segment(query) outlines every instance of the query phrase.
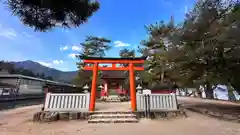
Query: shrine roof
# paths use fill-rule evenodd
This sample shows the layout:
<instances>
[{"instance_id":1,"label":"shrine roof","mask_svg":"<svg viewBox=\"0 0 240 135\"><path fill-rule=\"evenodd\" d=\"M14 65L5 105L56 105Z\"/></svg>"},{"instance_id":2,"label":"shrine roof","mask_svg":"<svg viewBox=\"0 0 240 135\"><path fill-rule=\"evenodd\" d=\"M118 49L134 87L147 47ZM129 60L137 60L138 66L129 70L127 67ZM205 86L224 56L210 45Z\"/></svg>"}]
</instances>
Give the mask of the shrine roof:
<instances>
[{"instance_id":1,"label":"shrine roof","mask_svg":"<svg viewBox=\"0 0 240 135\"><path fill-rule=\"evenodd\" d=\"M104 79L123 79L127 78L127 77L124 71L102 71L102 75L101 78Z\"/></svg>"},{"instance_id":2,"label":"shrine roof","mask_svg":"<svg viewBox=\"0 0 240 135\"><path fill-rule=\"evenodd\" d=\"M86 60L146 60L146 57L142 57L128 58L122 58L108 57L92 57L84 56L80 56L81 59Z\"/></svg>"},{"instance_id":3,"label":"shrine roof","mask_svg":"<svg viewBox=\"0 0 240 135\"><path fill-rule=\"evenodd\" d=\"M124 79L128 77L125 73L124 71L102 71L102 75L98 77L100 77L102 79ZM91 77L92 75L92 71L89 71L85 70L82 75L83 78L87 77Z\"/></svg>"}]
</instances>

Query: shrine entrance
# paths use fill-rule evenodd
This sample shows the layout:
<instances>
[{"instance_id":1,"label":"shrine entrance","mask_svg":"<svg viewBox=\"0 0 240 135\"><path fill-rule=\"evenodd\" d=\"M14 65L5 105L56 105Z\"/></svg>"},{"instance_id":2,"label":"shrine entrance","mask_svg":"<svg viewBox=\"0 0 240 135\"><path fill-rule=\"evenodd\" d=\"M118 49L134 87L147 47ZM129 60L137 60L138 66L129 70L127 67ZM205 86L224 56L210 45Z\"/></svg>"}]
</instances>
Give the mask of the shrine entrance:
<instances>
[{"instance_id":1,"label":"shrine entrance","mask_svg":"<svg viewBox=\"0 0 240 135\"><path fill-rule=\"evenodd\" d=\"M118 95L117 90L119 87L119 86L118 82L117 82L111 81L113 82L109 82L108 85L108 95Z\"/></svg>"},{"instance_id":2,"label":"shrine entrance","mask_svg":"<svg viewBox=\"0 0 240 135\"><path fill-rule=\"evenodd\" d=\"M124 88L123 87L124 83L127 78L125 71L102 71L101 78L103 81L103 85L101 93L101 98L104 99L108 99L109 95L111 100L111 96L115 95L115 96L119 97L118 98L116 98L120 100L119 96L124 96L126 98L127 95L128 97L128 91Z\"/></svg>"},{"instance_id":3,"label":"shrine entrance","mask_svg":"<svg viewBox=\"0 0 240 135\"><path fill-rule=\"evenodd\" d=\"M80 56L80 57L86 65L86 66L83 67L84 70L91 70L93 71L93 75L92 82L91 91L90 102L89 111L94 111L95 109L96 96L96 92L98 72L99 70L106 71L129 71L130 93L131 107L132 111L136 111L136 99L135 80L135 76L134 71L137 71L144 70L144 68L145 67L133 65L136 64L143 64L145 59L147 59L145 57L133 58L108 58L96 57L92 57ZM111 67L107 67L99 66L99 64L111 64ZM125 64L129 65L127 67L117 66L117 64ZM89 64L93 65L91 66L87 65Z\"/></svg>"}]
</instances>

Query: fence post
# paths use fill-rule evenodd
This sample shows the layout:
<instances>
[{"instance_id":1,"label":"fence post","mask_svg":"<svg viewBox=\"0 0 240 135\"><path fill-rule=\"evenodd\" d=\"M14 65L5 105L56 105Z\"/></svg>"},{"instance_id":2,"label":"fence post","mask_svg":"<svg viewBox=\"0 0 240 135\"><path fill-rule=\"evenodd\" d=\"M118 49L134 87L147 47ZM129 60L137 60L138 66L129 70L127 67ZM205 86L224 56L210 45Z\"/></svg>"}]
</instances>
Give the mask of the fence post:
<instances>
[{"instance_id":1,"label":"fence post","mask_svg":"<svg viewBox=\"0 0 240 135\"><path fill-rule=\"evenodd\" d=\"M145 114L145 117L147 117L147 95L145 93L143 97L145 98L143 98L145 103L145 112L144 110Z\"/></svg>"},{"instance_id":2,"label":"fence post","mask_svg":"<svg viewBox=\"0 0 240 135\"><path fill-rule=\"evenodd\" d=\"M89 110L90 98L90 93L87 93L86 97L87 99L86 100L87 110Z\"/></svg>"},{"instance_id":3,"label":"fence post","mask_svg":"<svg viewBox=\"0 0 240 135\"><path fill-rule=\"evenodd\" d=\"M150 118L150 96L151 95L147 94L147 104L148 102L147 106L148 104L147 110L148 118Z\"/></svg>"},{"instance_id":4,"label":"fence post","mask_svg":"<svg viewBox=\"0 0 240 135\"><path fill-rule=\"evenodd\" d=\"M178 106L177 98L176 94L172 93L171 92L171 97L173 100L172 102L173 104L172 108L176 109L174 108L179 109Z\"/></svg>"},{"instance_id":5,"label":"fence post","mask_svg":"<svg viewBox=\"0 0 240 135\"><path fill-rule=\"evenodd\" d=\"M144 98L145 106L145 110L144 113L145 111L145 116L146 118L150 118L150 95L148 94L144 94L143 96Z\"/></svg>"},{"instance_id":6,"label":"fence post","mask_svg":"<svg viewBox=\"0 0 240 135\"><path fill-rule=\"evenodd\" d=\"M49 104L51 93L47 93L45 97L45 98L44 102L45 100L44 106L43 110L44 108L43 112L45 109L46 108L50 105Z\"/></svg>"},{"instance_id":7,"label":"fence post","mask_svg":"<svg viewBox=\"0 0 240 135\"><path fill-rule=\"evenodd\" d=\"M46 88L44 88L44 94L43 107L42 106L41 110L44 111L46 101L46 97L49 91L48 87Z\"/></svg>"}]
</instances>

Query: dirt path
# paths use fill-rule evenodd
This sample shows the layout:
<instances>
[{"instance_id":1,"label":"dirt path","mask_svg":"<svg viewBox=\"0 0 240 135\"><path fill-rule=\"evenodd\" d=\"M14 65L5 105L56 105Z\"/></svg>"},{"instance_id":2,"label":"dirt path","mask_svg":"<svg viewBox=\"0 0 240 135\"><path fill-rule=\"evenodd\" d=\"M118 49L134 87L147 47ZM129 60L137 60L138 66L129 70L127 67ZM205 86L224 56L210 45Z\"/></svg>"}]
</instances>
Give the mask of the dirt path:
<instances>
[{"instance_id":1,"label":"dirt path","mask_svg":"<svg viewBox=\"0 0 240 135\"><path fill-rule=\"evenodd\" d=\"M136 124L89 124L85 121L61 121L49 123L34 123L29 120L32 118L33 113L39 111L41 106L30 106L7 111L3 112L0 112L0 135L30 135L28 134L37 135L139 135L143 134L154 135L213 135L240 135L240 124L220 120L201 115L191 112L187 112L189 118L180 118L169 120L142 120ZM116 107L117 107L117 104L112 104ZM122 108L123 104L118 107Z\"/></svg>"},{"instance_id":2,"label":"dirt path","mask_svg":"<svg viewBox=\"0 0 240 135\"><path fill-rule=\"evenodd\" d=\"M1 125L4 126L8 126L6 127L11 126L9 127L14 126L20 125L26 122L31 120L34 113L40 111L40 110L42 106L40 105L33 105L35 106L30 106L14 109L9 110L5 111L1 111L0 114L0 128L1 130Z\"/></svg>"},{"instance_id":3,"label":"dirt path","mask_svg":"<svg viewBox=\"0 0 240 135\"><path fill-rule=\"evenodd\" d=\"M180 104L181 103L182 103L186 105L195 104L209 104L224 105L235 106L239 106L240 108L240 104L232 102L226 101L214 100L204 99L189 97L184 97L178 96L177 98Z\"/></svg>"}]
</instances>

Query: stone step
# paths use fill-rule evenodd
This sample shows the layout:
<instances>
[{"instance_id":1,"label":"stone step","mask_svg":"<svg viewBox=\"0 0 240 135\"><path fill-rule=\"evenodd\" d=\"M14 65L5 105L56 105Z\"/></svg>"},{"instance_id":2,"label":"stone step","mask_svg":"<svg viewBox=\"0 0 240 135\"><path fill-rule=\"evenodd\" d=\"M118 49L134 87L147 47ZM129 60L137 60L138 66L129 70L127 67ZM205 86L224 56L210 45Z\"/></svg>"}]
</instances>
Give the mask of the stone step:
<instances>
[{"instance_id":1,"label":"stone step","mask_svg":"<svg viewBox=\"0 0 240 135\"><path fill-rule=\"evenodd\" d=\"M111 96L105 98L110 99L118 99L121 98L117 96L115 97L111 97L113 96L109 97Z\"/></svg>"},{"instance_id":2,"label":"stone step","mask_svg":"<svg viewBox=\"0 0 240 135\"><path fill-rule=\"evenodd\" d=\"M105 102L121 102L121 100L105 100Z\"/></svg>"},{"instance_id":3,"label":"stone step","mask_svg":"<svg viewBox=\"0 0 240 135\"><path fill-rule=\"evenodd\" d=\"M114 96L114 98L108 97L107 96L106 100L120 100L120 97L115 98Z\"/></svg>"},{"instance_id":4,"label":"stone step","mask_svg":"<svg viewBox=\"0 0 240 135\"><path fill-rule=\"evenodd\" d=\"M106 101L121 101L121 99L106 99Z\"/></svg>"},{"instance_id":5,"label":"stone step","mask_svg":"<svg viewBox=\"0 0 240 135\"><path fill-rule=\"evenodd\" d=\"M135 118L94 118L96 119L92 119L88 120L88 123L136 123L139 121Z\"/></svg>"},{"instance_id":6,"label":"stone step","mask_svg":"<svg viewBox=\"0 0 240 135\"><path fill-rule=\"evenodd\" d=\"M122 100L118 97L106 97L106 100L104 101L111 102L120 102Z\"/></svg>"},{"instance_id":7,"label":"stone step","mask_svg":"<svg viewBox=\"0 0 240 135\"><path fill-rule=\"evenodd\" d=\"M89 114L93 115L94 114L136 114L134 112L130 111L97 111L93 112L89 112Z\"/></svg>"},{"instance_id":8,"label":"stone step","mask_svg":"<svg viewBox=\"0 0 240 135\"><path fill-rule=\"evenodd\" d=\"M136 114L134 112L128 111L99 111L100 112L95 112L91 113L89 117L88 118L88 123L137 123L138 121Z\"/></svg>"},{"instance_id":9,"label":"stone step","mask_svg":"<svg viewBox=\"0 0 240 135\"><path fill-rule=\"evenodd\" d=\"M89 116L89 119L102 118L137 118L135 114L129 113L131 114L94 114Z\"/></svg>"},{"instance_id":10,"label":"stone step","mask_svg":"<svg viewBox=\"0 0 240 135\"><path fill-rule=\"evenodd\" d=\"M110 95L107 97L120 97L117 95Z\"/></svg>"},{"instance_id":11,"label":"stone step","mask_svg":"<svg viewBox=\"0 0 240 135\"><path fill-rule=\"evenodd\" d=\"M106 99L120 99L120 97L106 97Z\"/></svg>"},{"instance_id":12,"label":"stone step","mask_svg":"<svg viewBox=\"0 0 240 135\"><path fill-rule=\"evenodd\" d=\"M111 95L107 96L107 98L119 98L119 96L117 95Z\"/></svg>"}]
</instances>

